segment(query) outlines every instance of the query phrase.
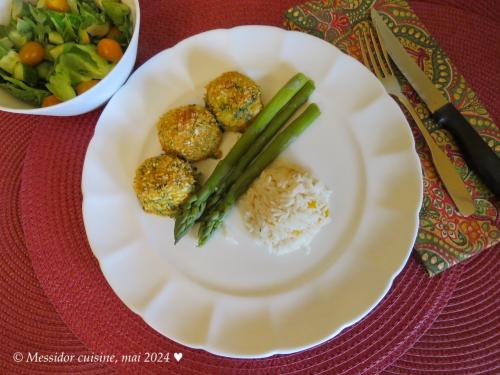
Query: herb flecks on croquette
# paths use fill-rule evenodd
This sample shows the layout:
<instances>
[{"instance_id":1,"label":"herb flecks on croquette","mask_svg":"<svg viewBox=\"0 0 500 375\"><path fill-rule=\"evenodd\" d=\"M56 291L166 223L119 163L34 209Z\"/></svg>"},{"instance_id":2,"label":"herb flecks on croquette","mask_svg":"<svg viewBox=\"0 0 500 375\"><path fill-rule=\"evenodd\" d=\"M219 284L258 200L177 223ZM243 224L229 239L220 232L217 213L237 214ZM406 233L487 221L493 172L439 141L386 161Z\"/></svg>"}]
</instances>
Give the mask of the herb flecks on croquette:
<instances>
[{"instance_id":1,"label":"herb flecks on croquette","mask_svg":"<svg viewBox=\"0 0 500 375\"><path fill-rule=\"evenodd\" d=\"M213 115L204 107L197 105L186 105L169 111L162 116L157 125L158 135L160 143L164 152L177 155L189 161L195 162L219 155L219 148L222 138L222 132L218 126L217 122Z\"/></svg>"},{"instance_id":2,"label":"herb flecks on croquette","mask_svg":"<svg viewBox=\"0 0 500 375\"><path fill-rule=\"evenodd\" d=\"M205 103L208 109L214 114L218 121L226 130L242 132L246 129L255 116L260 112L262 108L261 93L260 89L256 83L245 75L234 71L232 72L226 72L209 83L206 87Z\"/></svg>"},{"instance_id":3,"label":"herb flecks on croquette","mask_svg":"<svg viewBox=\"0 0 500 375\"><path fill-rule=\"evenodd\" d=\"M137 169L134 181L134 189L143 208L147 212L162 216L167 216L174 217L178 209L196 189L197 183L195 172L193 168L187 161L172 155L161 155L146 159Z\"/></svg>"}]
</instances>

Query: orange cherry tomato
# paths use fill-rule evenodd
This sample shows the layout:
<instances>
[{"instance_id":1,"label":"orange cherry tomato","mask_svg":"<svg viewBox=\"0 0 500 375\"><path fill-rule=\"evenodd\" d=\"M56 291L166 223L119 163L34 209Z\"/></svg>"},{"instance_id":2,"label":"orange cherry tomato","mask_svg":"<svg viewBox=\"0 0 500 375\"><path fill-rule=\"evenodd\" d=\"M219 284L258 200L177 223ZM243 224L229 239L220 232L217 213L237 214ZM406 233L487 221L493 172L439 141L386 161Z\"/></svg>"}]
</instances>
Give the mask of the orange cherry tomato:
<instances>
[{"instance_id":1,"label":"orange cherry tomato","mask_svg":"<svg viewBox=\"0 0 500 375\"><path fill-rule=\"evenodd\" d=\"M110 30L106 36L108 38L116 40L118 38L122 35L122 33L116 26L112 26Z\"/></svg>"},{"instance_id":2,"label":"orange cherry tomato","mask_svg":"<svg viewBox=\"0 0 500 375\"><path fill-rule=\"evenodd\" d=\"M120 60L123 55L122 49L119 43L113 39L104 38L99 41L97 47L97 51L100 56L107 60L111 62L116 62Z\"/></svg>"},{"instance_id":3,"label":"orange cherry tomato","mask_svg":"<svg viewBox=\"0 0 500 375\"><path fill-rule=\"evenodd\" d=\"M65 0L46 0L46 4L47 8L54 11L63 12L68 12L70 9L67 1Z\"/></svg>"},{"instance_id":4,"label":"orange cherry tomato","mask_svg":"<svg viewBox=\"0 0 500 375\"><path fill-rule=\"evenodd\" d=\"M19 53L19 57L22 63L33 66L38 64L44 59L45 51L44 47L38 42L30 41L24 45L21 49Z\"/></svg>"},{"instance_id":5,"label":"orange cherry tomato","mask_svg":"<svg viewBox=\"0 0 500 375\"><path fill-rule=\"evenodd\" d=\"M63 102L54 95L50 95L50 96L45 97L42 103L42 107L47 107L55 105L60 103Z\"/></svg>"},{"instance_id":6,"label":"orange cherry tomato","mask_svg":"<svg viewBox=\"0 0 500 375\"><path fill-rule=\"evenodd\" d=\"M83 82L82 82L76 86L76 90L78 95L80 95L87 91L97 84L100 81L96 80L91 80Z\"/></svg>"}]
</instances>

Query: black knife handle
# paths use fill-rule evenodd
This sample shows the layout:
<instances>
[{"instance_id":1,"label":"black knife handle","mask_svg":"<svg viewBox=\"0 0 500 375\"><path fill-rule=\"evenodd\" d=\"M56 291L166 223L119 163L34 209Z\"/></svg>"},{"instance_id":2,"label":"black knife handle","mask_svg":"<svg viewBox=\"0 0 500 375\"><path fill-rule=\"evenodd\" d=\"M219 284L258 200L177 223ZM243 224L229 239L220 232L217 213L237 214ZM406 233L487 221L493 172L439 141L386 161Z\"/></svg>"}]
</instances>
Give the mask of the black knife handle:
<instances>
[{"instance_id":1,"label":"black knife handle","mask_svg":"<svg viewBox=\"0 0 500 375\"><path fill-rule=\"evenodd\" d=\"M470 168L474 170L488 188L498 197L500 197L500 160L495 153L472 127L458 110L451 104L450 102L436 111L433 116L436 121L453 135L457 144L463 153L464 158Z\"/></svg>"}]
</instances>

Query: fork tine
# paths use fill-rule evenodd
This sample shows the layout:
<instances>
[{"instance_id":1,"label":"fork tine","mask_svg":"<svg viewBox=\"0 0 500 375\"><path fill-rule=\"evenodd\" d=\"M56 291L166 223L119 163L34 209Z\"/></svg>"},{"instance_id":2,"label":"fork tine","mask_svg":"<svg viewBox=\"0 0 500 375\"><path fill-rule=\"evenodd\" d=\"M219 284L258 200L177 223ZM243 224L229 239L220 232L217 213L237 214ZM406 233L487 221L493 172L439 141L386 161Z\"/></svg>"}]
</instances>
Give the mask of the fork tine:
<instances>
[{"instance_id":1,"label":"fork tine","mask_svg":"<svg viewBox=\"0 0 500 375\"><path fill-rule=\"evenodd\" d=\"M366 48L367 46L367 51L370 59L373 70L376 76L381 80L384 76L383 72L380 70L379 65L377 62L377 59L372 50L370 40L369 42L368 38L365 31L363 35L363 36L365 43Z\"/></svg>"},{"instance_id":2,"label":"fork tine","mask_svg":"<svg viewBox=\"0 0 500 375\"><path fill-rule=\"evenodd\" d=\"M386 49L384 45L382 44L379 32L376 27L374 27L376 36L377 44L380 48L384 57L383 61L385 64L380 63L385 66L388 70L387 76L388 75L394 75L394 72L390 61L391 61L389 57ZM375 38L375 36L372 34L372 38ZM371 34L372 32L370 28L370 30Z\"/></svg>"},{"instance_id":3,"label":"fork tine","mask_svg":"<svg viewBox=\"0 0 500 375\"><path fill-rule=\"evenodd\" d=\"M363 41L360 35L362 33L358 32L357 34L362 56L363 61L365 66L370 69L370 67L371 63L366 54L365 49L368 49L364 45Z\"/></svg>"},{"instance_id":4,"label":"fork tine","mask_svg":"<svg viewBox=\"0 0 500 375\"><path fill-rule=\"evenodd\" d=\"M379 46L380 44L376 39L374 35L371 27L370 26L369 33L370 37L373 48L375 51L377 62L381 69L385 77L386 76L390 74L386 66L388 60L384 60L384 56L383 58L382 53Z\"/></svg>"}]
</instances>

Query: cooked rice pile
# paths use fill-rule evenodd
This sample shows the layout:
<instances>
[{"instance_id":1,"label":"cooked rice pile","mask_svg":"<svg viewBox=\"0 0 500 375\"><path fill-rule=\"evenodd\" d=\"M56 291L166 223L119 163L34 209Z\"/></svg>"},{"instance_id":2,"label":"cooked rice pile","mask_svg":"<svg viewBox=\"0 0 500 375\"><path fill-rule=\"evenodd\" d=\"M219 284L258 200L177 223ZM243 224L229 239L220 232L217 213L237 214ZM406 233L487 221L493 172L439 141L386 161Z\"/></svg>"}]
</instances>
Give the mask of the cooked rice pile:
<instances>
[{"instance_id":1,"label":"cooked rice pile","mask_svg":"<svg viewBox=\"0 0 500 375\"><path fill-rule=\"evenodd\" d=\"M275 166L266 169L252 185L241 199L240 208L245 223L249 231L257 237L260 244L266 247L272 254L283 255L301 249L309 250L311 241L324 225L330 222L328 203L331 193L327 188L307 174L296 169L286 166Z\"/></svg>"}]
</instances>

